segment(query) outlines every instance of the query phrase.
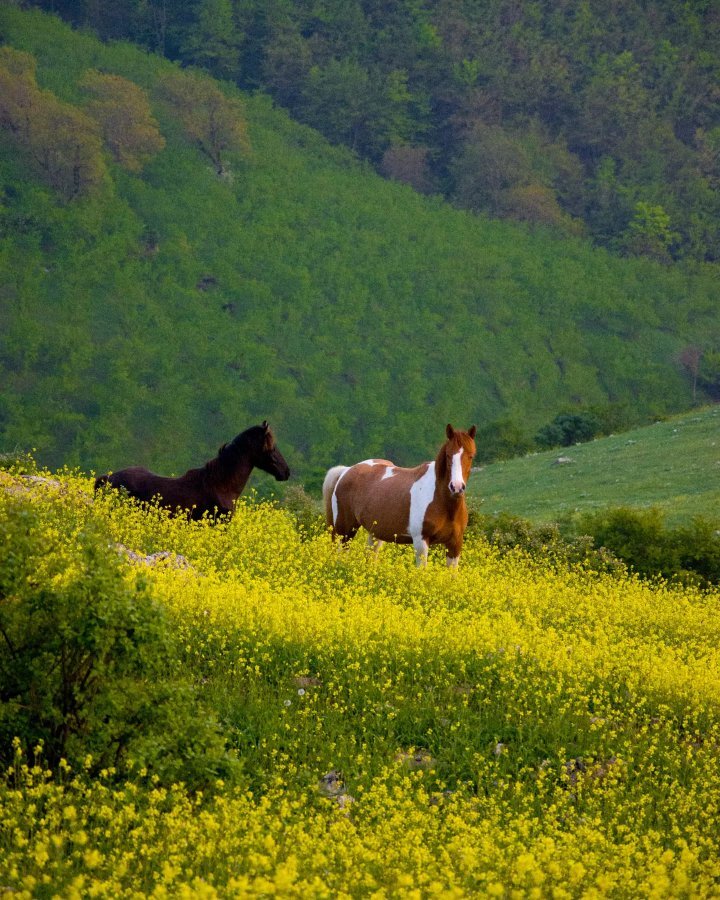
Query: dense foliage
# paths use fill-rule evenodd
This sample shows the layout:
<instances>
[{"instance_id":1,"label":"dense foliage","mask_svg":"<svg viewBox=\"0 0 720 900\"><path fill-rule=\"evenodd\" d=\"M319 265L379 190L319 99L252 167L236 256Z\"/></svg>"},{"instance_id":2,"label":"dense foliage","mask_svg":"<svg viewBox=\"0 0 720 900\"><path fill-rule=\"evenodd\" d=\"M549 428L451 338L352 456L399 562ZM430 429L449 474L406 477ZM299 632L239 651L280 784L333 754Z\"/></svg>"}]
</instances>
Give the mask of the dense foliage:
<instances>
[{"instance_id":1,"label":"dense foliage","mask_svg":"<svg viewBox=\"0 0 720 900\"><path fill-rule=\"evenodd\" d=\"M585 408L608 420L619 409L629 425L663 410L684 408L711 383L703 367L720 341L714 267L689 272L644 260L621 261L580 241L468 215L376 177L307 128L295 125L260 96L242 99L237 92L126 45L106 46L44 14L0 6L4 83L22 87L29 119L43 121L44 105L69 118L60 134L73 134L72 122L83 121L100 176L83 191L71 156L56 156L52 171L33 161L44 132L20 129L16 94L3 91L0 136L0 374L0 450L36 447L43 462L109 469L138 462L169 474L203 462L239 430L268 417L295 473L315 486L328 466L381 452L410 465L435 453L446 422L479 424L482 454L520 449L561 410ZM697 364L691 372L685 361L687 347Z\"/></svg>"},{"instance_id":2,"label":"dense foliage","mask_svg":"<svg viewBox=\"0 0 720 900\"><path fill-rule=\"evenodd\" d=\"M712 260L720 259L720 155L720 55L720 18L714 3L667 0L567 2L536 0L409 0L351 0L340 4L327 0L183 0L169 4L155 0L38 0L38 5L65 15L73 23L89 26L106 38L127 38L246 87L263 89L298 118L370 159L380 170L425 192L439 191L462 207L517 220L546 224L568 233L588 232L596 242L624 253L646 255L664 261L683 257Z\"/></svg>"},{"instance_id":3,"label":"dense foliage","mask_svg":"<svg viewBox=\"0 0 720 900\"><path fill-rule=\"evenodd\" d=\"M153 599L142 577L127 579L120 556L101 517L88 514L86 497L73 493L58 500L57 486L46 488L56 502L34 503L28 493L33 482L13 481L0 472L0 762L13 762L11 742L16 737L27 750L41 744L46 762L57 768L61 760L82 766L89 753L95 771L111 766L121 773L141 766L167 781L181 779L193 787L205 787L217 777L232 773L234 764L226 752L215 718L199 704L194 686L177 665L178 647L165 610Z\"/></svg>"},{"instance_id":4,"label":"dense foliage","mask_svg":"<svg viewBox=\"0 0 720 900\"><path fill-rule=\"evenodd\" d=\"M530 559L520 552L499 555L477 536L468 540L459 570L448 572L439 553L419 572L409 548L386 546L376 558L360 538L339 555L326 534L302 534L281 509L244 504L228 524L190 523L103 496L90 501L90 479L64 476L40 483L17 479L0 489L3 522L27 515L25 531L12 527L14 555L0 554L3 617L35 590L52 599L70 591L80 566L98 590L97 608L135 596L138 616L161 616L170 630L175 666L191 680L197 700L214 715L243 769L235 783L214 778L203 793L183 783L185 745L167 748L166 769L101 767L87 732L88 757L49 765L42 749L4 740L0 803L0 882L19 896L239 896L277 894L290 897L441 896L709 896L720 877L720 724L718 720L720 621L717 593L663 585ZM104 670L109 686L131 702L156 686L129 682L113 668ZM94 541L99 533L128 549L123 555ZM143 665L143 644L136 639L128 657ZM11 574L33 568L34 585ZM113 727L115 709L108 708L104 728ZM136 592L139 571L146 588Z\"/></svg>"},{"instance_id":5,"label":"dense foliage","mask_svg":"<svg viewBox=\"0 0 720 900\"><path fill-rule=\"evenodd\" d=\"M720 584L720 521L699 516L683 526L668 527L662 511L655 509L642 510L620 507L584 515L575 526L593 537L597 545L604 547L628 564L632 570L648 578L658 577L691 581L700 584Z\"/></svg>"},{"instance_id":6,"label":"dense foliage","mask_svg":"<svg viewBox=\"0 0 720 900\"><path fill-rule=\"evenodd\" d=\"M502 552L520 550L531 557L560 564L581 563L596 571L617 573L628 570L650 580L660 579L706 587L720 584L720 521L716 518L697 516L686 524L673 526L668 524L662 511L656 508L642 509L611 506L602 511L575 516L560 523L535 524L521 517L505 513L490 515L471 508L470 530L484 535L494 548Z\"/></svg>"}]
</instances>

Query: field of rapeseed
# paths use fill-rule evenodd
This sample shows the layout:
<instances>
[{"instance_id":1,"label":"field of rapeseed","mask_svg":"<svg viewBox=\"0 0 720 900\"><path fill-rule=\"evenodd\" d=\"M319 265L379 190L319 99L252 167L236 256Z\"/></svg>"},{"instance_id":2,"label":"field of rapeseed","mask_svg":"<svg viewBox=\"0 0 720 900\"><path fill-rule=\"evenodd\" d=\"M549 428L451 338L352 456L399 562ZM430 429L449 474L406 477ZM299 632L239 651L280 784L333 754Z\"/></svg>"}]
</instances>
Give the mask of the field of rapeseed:
<instances>
[{"instance_id":1,"label":"field of rapeseed","mask_svg":"<svg viewBox=\"0 0 720 900\"><path fill-rule=\"evenodd\" d=\"M31 678L22 703L1 684L0 893L21 897L591 897L693 897L720 895L720 612L717 593L647 583L497 552L470 534L458 572L446 571L438 554L419 572L408 548L386 547L374 557L360 540L339 554L324 533L303 531L287 511L268 505L242 504L229 524L186 523L103 494L91 500L89 479L67 473L46 483L0 475L0 675L20 685L21 635L52 606L64 622L86 609L77 631L93 664L78 665L72 698L59 694L42 738L27 745L33 724L22 710L36 701ZM36 629L32 653L37 659L52 628ZM56 670L46 665L38 676L49 691ZM56 673L70 678L64 643ZM112 642L99 651L103 628L113 631ZM11 726L26 728L15 742Z\"/></svg>"}]
</instances>

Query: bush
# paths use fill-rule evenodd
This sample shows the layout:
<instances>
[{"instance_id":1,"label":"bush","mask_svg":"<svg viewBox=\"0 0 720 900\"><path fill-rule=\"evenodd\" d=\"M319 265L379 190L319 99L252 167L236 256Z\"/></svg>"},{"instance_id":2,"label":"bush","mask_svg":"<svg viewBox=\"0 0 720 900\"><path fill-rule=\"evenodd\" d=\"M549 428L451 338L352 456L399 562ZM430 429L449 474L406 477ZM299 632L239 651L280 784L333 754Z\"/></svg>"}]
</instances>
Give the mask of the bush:
<instances>
[{"instance_id":1,"label":"bush","mask_svg":"<svg viewBox=\"0 0 720 900\"><path fill-rule=\"evenodd\" d=\"M296 484L286 488L280 504L282 508L288 511L296 522L302 536L313 537L326 531L326 525L321 503L310 496L302 485Z\"/></svg>"},{"instance_id":2,"label":"bush","mask_svg":"<svg viewBox=\"0 0 720 900\"><path fill-rule=\"evenodd\" d=\"M536 433L535 440L539 446L548 449L557 446L568 446L589 441L598 434L599 424L595 416L589 413L562 413L555 417L551 422L544 426Z\"/></svg>"},{"instance_id":3,"label":"bush","mask_svg":"<svg viewBox=\"0 0 720 900\"><path fill-rule=\"evenodd\" d=\"M476 463L487 463L499 460L505 460L524 455L533 449L533 445L522 427L511 419L499 419L478 428L476 439L477 452Z\"/></svg>"},{"instance_id":4,"label":"bush","mask_svg":"<svg viewBox=\"0 0 720 900\"><path fill-rule=\"evenodd\" d=\"M232 775L235 764L227 755L215 721L202 708L190 683L174 671L173 626L139 577L127 578L105 528L82 499L63 495L62 501L39 504L20 485L0 492L0 761L9 763L12 739L17 736L28 752L41 741L49 763L56 766L62 758L81 765L89 753L98 768L143 766L166 782L182 780L192 787L203 787L219 776Z\"/></svg>"},{"instance_id":5,"label":"bush","mask_svg":"<svg viewBox=\"0 0 720 900\"><path fill-rule=\"evenodd\" d=\"M592 537L586 534L564 537L558 525L553 523L536 525L520 517L505 513L490 515L480 514L471 507L468 528L473 531L483 534L490 543L502 551L520 550L534 559L548 561L562 565L580 565L598 572L620 574L625 571L625 566L613 553L602 547L597 547Z\"/></svg>"},{"instance_id":6,"label":"bush","mask_svg":"<svg viewBox=\"0 0 720 900\"><path fill-rule=\"evenodd\" d=\"M581 517L579 528L592 535L597 544L605 547L622 560L633 570L644 577L657 577L705 586L720 583L720 522L698 517L688 525L672 529L667 526L663 512L655 508L643 510L619 507Z\"/></svg>"},{"instance_id":7,"label":"bush","mask_svg":"<svg viewBox=\"0 0 720 900\"><path fill-rule=\"evenodd\" d=\"M30 452L17 448L13 450L0 453L0 470L7 471L19 475L33 475L37 473L37 465L34 458Z\"/></svg>"}]
</instances>

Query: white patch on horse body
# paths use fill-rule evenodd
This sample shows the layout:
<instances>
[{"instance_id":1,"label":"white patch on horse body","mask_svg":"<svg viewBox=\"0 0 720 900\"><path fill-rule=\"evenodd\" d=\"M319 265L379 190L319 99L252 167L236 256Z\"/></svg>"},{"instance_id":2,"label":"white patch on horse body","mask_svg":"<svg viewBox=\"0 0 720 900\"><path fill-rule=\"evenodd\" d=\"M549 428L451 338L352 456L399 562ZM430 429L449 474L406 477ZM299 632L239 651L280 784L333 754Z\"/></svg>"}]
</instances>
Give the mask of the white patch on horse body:
<instances>
[{"instance_id":1,"label":"white patch on horse body","mask_svg":"<svg viewBox=\"0 0 720 900\"><path fill-rule=\"evenodd\" d=\"M387 466L384 474L383 475L381 480L385 480L391 478L396 474L394 467Z\"/></svg>"},{"instance_id":2,"label":"white patch on horse body","mask_svg":"<svg viewBox=\"0 0 720 900\"><path fill-rule=\"evenodd\" d=\"M420 541L424 542L422 536L423 524L427 510L434 497L436 480L435 475L435 461L429 463L426 471L412 486L410 490L410 506L408 526L408 533L412 540L416 551L416 556L420 552L418 545ZM425 545L425 555L427 555L427 545Z\"/></svg>"},{"instance_id":3,"label":"white patch on horse body","mask_svg":"<svg viewBox=\"0 0 720 900\"><path fill-rule=\"evenodd\" d=\"M452 459L449 485L451 490L455 493L459 493L464 489L465 485L462 468L461 458L464 451L462 447L460 450L453 455Z\"/></svg>"}]
</instances>

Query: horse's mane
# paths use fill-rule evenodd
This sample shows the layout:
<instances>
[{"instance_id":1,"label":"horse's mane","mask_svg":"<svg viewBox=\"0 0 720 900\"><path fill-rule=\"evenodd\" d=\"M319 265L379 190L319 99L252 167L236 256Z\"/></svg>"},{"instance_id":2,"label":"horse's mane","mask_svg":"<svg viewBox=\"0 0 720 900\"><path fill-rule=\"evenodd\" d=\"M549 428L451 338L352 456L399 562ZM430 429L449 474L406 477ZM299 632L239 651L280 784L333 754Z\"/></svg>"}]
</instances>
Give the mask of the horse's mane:
<instances>
[{"instance_id":1,"label":"horse's mane","mask_svg":"<svg viewBox=\"0 0 720 900\"><path fill-rule=\"evenodd\" d=\"M252 426L239 434L231 441L223 445L220 449L217 456L206 465L213 468L217 467L226 470L234 468L240 458L252 449L261 450L267 431L263 426Z\"/></svg>"}]
</instances>

